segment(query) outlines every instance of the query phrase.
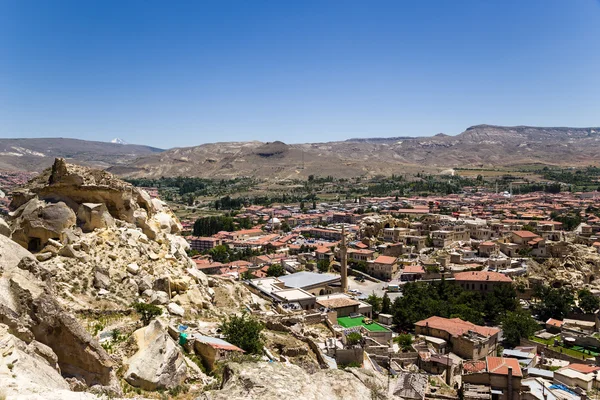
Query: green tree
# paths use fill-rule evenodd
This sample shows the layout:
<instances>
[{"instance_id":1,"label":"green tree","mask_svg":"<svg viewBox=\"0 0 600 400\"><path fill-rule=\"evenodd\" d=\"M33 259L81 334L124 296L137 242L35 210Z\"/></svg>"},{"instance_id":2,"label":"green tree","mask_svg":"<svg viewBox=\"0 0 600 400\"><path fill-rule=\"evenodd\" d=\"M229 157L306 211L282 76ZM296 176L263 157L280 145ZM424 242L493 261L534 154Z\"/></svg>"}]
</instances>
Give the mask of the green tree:
<instances>
[{"instance_id":1,"label":"green tree","mask_svg":"<svg viewBox=\"0 0 600 400\"><path fill-rule=\"evenodd\" d=\"M534 293L533 297L538 301L532 305L532 310L540 320L545 321L550 318L553 318L561 320L565 318L568 313L572 310L575 300L573 292L569 289L563 287L559 288L555 288L545 285L539 285L534 288Z\"/></svg>"},{"instance_id":2,"label":"green tree","mask_svg":"<svg viewBox=\"0 0 600 400\"><path fill-rule=\"evenodd\" d=\"M362 336L360 333L356 332L352 332L346 336L347 344L351 346L354 345L359 344L362 340Z\"/></svg>"},{"instance_id":3,"label":"green tree","mask_svg":"<svg viewBox=\"0 0 600 400\"><path fill-rule=\"evenodd\" d=\"M278 277L283 275L284 273L284 269L282 265L280 264L271 264L267 270L267 276L272 277Z\"/></svg>"},{"instance_id":4,"label":"green tree","mask_svg":"<svg viewBox=\"0 0 600 400\"><path fill-rule=\"evenodd\" d=\"M258 320L246 313L245 313L240 316L233 315L223 320L220 326L221 331L227 341L239 347L249 353L253 354L257 354L261 352L263 348L263 341L261 335L264 325Z\"/></svg>"},{"instance_id":5,"label":"green tree","mask_svg":"<svg viewBox=\"0 0 600 400\"><path fill-rule=\"evenodd\" d=\"M383 296L381 308L381 313L388 314L391 312L391 305L392 307L391 301L387 293L387 291Z\"/></svg>"},{"instance_id":6,"label":"green tree","mask_svg":"<svg viewBox=\"0 0 600 400\"><path fill-rule=\"evenodd\" d=\"M578 293L577 298L578 296L578 307L584 312L588 314L592 314L593 313L600 308L600 299L592 294L591 290L585 289L581 289Z\"/></svg>"},{"instance_id":7,"label":"green tree","mask_svg":"<svg viewBox=\"0 0 600 400\"><path fill-rule=\"evenodd\" d=\"M325 273L329 271L330 266L330 262L329 259L322 259L317 262L317 268L321 273Z\"/></svg>"},{"instance_id":8,"label":"green tree","mask_svg":"<svg viewBox=\"0 0 600 400\"><path fill-rule=\"evenodd\" d=\"M144 325L148 325L152 319L162 314L163 310L159 307L155 305L144 303L138 302L133 304L132 306L139 315L140 313L141 320Z\"/></svg>"},{"instance_id":9,"label":"green tree","mask_svg":"<svg viewBox=\"0 0 600 400\"><path fill-rule=\"evenodd\" d=\"M244 280L250 280L255 278L255 277L250 270L246 270L248 271L244 271L241 275L241 279Z\"/></svg>"},{"instance_id":10,"label":"green tree","mask_svg":"<svg viewBox=\"0 0 600 400\"><path fill-rule=\"evenodd\" d=\"M367 304L368 303L372 306L372 310L374 314L379 314L381 310L382 304L382 298L378 296L374 293L370 294L366 300Z\"/></svg>"},{"instance_id":11,"label":"green tree","mask_svg":"<svg viewBox=\"0 0 600 400\"><path fill-rule=\"evenodd\" d=\"M514 311L510 311L506 313L502 320L502 326L504 341L507 346L512 347L519 346L521 338L527 338L533 335L539 328L539 326L529 313L521 309Z\"/></svg>"},{"instance_id":12,"label":"green tree","mask_svg":"<svg viewBox=\"0 0 600 400\"><path fill-rule=\"evenodd\" d=\"M407 333L401 333L393 340L403 349L401 350L407 351L411 349L411 344L412 346L413 340L412 335L411 335Z\"/></svg>"},{"instance_id":13,"label":"green tree","mask_svg":"<svg viewBox=\"0 0 600 400\"><path fill-rule=\"evenodd\" d=\"M212 257L213 261L218 262L225 263L229 262L229 254L228 247L225 245L219 245L209 250L208 254Z\"/></svg>"}]
</instances>

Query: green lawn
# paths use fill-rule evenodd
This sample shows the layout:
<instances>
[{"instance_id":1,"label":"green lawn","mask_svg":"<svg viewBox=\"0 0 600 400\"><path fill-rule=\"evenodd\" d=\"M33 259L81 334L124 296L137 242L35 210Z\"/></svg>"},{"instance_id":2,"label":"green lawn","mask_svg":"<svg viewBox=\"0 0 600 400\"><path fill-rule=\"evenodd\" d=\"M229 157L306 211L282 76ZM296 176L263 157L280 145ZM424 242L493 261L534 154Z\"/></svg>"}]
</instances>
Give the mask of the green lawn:
<instances>
[{"instance_id":1,"label":"green lawn","mask_svg":"<svg viewBox=\"0 0 600 400\"><path fill-rule=\"evenodd\" d=\"M386 332L389 330L375 322L367 325L363 323L364 317L362 316L354 318L346 317L338 317L337 320L338 324L345 328L349 328L359 326L365 327L368 331L375 332Z\"/></svg>"},{"instance_id":2,"label":"green lawn","mask_svg":"<svg viewBox=\"0 0 600 400\"><path fill-rule=\"evenodd\" d=\"M582 359L591 357L593 355L586 353L570 348L568 348L561 346L554 346L554 339L542 339L534 336L531 340L539 343L547 345L550 349L555 351L560 352L573 357Z\"/></svg>"}]
</instances>

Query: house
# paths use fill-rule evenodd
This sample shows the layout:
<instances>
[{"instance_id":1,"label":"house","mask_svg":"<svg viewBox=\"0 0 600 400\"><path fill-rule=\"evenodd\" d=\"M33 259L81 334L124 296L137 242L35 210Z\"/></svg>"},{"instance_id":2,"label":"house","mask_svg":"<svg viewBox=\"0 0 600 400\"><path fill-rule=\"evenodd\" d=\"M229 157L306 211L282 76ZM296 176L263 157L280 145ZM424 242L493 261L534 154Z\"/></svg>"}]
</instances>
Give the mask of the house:
<instances>
[{"instance_id":1,"label":"house","mask_svg":"<svg viewBox=\"0 0 600 400\"><path fill-rule=\"evenodd\" d=\"M406 265L402 271L400 279L403 281L412 281L421 280L425 274L424 268L420 265Z\"/></svg>"},{"instance_id":2,"label":"house","mask_svg":"<svg viewBox=\"0 0 600 400\"><path fill-rule=\"evenodd\" d=\"M329 295L319 296L316 298L317 305L336 312L338 317L343 317L348 316L351 314L361 314L371 318L372 314L372 307L370 304L354 299L343 293L337 293Z\"/></svg>"},{"instance_id":3,"label":"house","mask_svg":"<svg viewBox=\"0 0 600 400\"><path fill-rule=\"evenodd\" d=\"M555 381L562 383L570 387L578 387L584 390L588 391L592 389L595 378L595 375L592 373L587 373L581 372L577 368L573 368L569 365L554 372L554 377Z\"/></svg>"},{"instance_id":4,"label":"house","mask_svg":"<svg viewBox=\"0 0 600 400\"><path fill-rule=\"evenodd\" d=\"M394 273L397 273L398 267L395 257L385 256L381 255L371 263L367 263L367 273L377 278L382 279L392 279Z\"/></svg>"},{"instance_id":5,"label":"house","mask_svg":"<svg viewBox=\"0 0 600 400\"><path fill-rule=\"evenodd\" d=\"M199 252L203 252L211 249L222 244L222 239L211 237L201 237L189 236L186 238L189 244L191 249Z\"/></svg>"},{"instance_id":6,"label":"house","mask_svg":"<svg viewBox=\"0 0 600 400\"><path fill-rule=\"evenodd\" d=\"M563 321L551 318L549 318L545 323L547 331L553 333L560 333L561 329L563 325Z\"/></svg>"},{"instance_id":7,"label":"house","mask_svg":"<svg viewBox=\"0 0 600 400\"><path fill-rule=\"evenodd\" d=\"M489 386L494 399L503 400L516 400L520 398L521 382L523 374L518 360L513 358L495 357L491 356L484 359L486 360L464 362L463 367L462 383Z\"/></svg>"},{"instance_id":8,"label":"house","mask_svg":"<svg viewBox=\"0 0 600 400\"><path fill-rule=\"evenodd\" d=\"M489 257L496 252L498 247L496 243L491 241L488 241L481 243L478 250L480 256L485 257Z\"/></svg>"},{"instance_id":9,"label":"house","mask_svg":"<svg viewBox=\"0 0 600 400\"><path fill-rule=\"evenodd\" d=\"M492 292L497 287L503 285L512 285L512 279L502 273L489 271L469 271L467 272L462 272L454 274L455 282L464 289L486 293Z\"/></svg>"},{"instance_id":10,"label":"house","mask_svg":"<svg viewBox=\"0 0 600 400\"><path fill-rule=\"evenodd\" d=\"M415 323L415 330L417 334L436 337L446 340L450 345L452 351L462 358L478 360L494 353L498 345L498 337L500 330L497 328L479 326L467 321L464 321L458 318L449 319L437 316L433 316L429 318Z\"/></svg>"},{"instance_id":11,"label":"house","mask_svg":"<svg viewBox=\"0 0 600 400\"><path fill-rule=\"evenodd\" d=\"M195 334L190 338L193 339L195 352L201 356L204 365L208 371L213 371L215 367L215 363L224 359L235 353L244 353L244 350L221 339L202 335Z\"/></svg>"}]
</instances>

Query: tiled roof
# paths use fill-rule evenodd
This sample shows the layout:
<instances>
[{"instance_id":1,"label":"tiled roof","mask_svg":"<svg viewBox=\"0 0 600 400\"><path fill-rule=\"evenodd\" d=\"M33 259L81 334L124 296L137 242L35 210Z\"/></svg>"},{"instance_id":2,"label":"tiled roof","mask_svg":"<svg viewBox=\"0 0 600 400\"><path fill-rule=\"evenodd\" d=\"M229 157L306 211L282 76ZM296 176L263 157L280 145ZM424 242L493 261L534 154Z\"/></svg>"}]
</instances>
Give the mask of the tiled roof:
<instances>
[{"instance_id":1,"label":"tiled roof","mask_svg":"<svg viewBox=\"0 0 600 400\"><path fill-rule=\"evenodd\" d=\"M512 366L512 376L522 377L522 373L519 362L516 358L492 357L487 357L486 359L488 372L493 374L504 375L508 375L508 368Z\"/></svg>"},{"instance_id":2,"label":"tiled roof","mask_svg":"<svg viewBox=\"0 0 600 400\"><path fill-rule=\"evenodd\" d=\"M586 374L587 374L600 370L600 367L593 366L584 364L580 364L574 363L576 364L571 364L566 368L572 369L581 373Z\"/></svg>"},{"instance_id":3,"label":"tiled roof","mask_svg":"<svg viewBox=\"0 0 600 400\"><path fill-rule=\"evenodd\" d=\"M512 233L522 238L533 238L538 237L538 235L532 232L526 230L522 230L520 231L513 231Z\"/></svg>"},{"instance_id":4,"label":"tiled roof","mask_svg":"<svg viewBox=\"0 0 600 400\"><path fill-rule=\"evenodd\" d=\"M463 364L463 368L465 372L470 373L482 372L486 370L487 366L485 361L481 360L482 361L468 361Z\"/></svg>"},{"instance_id":5,"label":"tiled roof","mask_svg":"<svg viewBox=\"0 0 600 400\"><path fill-rule=\"evenodd\" d=\"M563 325L563 321L551 318L546 321L547 326L548 325L551 325L556 327L560 327Z\"/></svg>"},{"instance_id":6,"label":"tiled roof","mask_svg":"<svg viewBox=\"0 0 600 400\"><path fill-rule=\"evenodd\" d=\"M403 270L403 273L419 273L424 274L425 272L422 266L418 265L408 265L410 266L405 266Z\"/></svg>"},{"instance_id":7,"label":"tiled roof","mask_svg":"<svg viewBox=\"0 0 600 400\"><path fill-rule=\"evenodd\" d=\"M415 325L423 327L427 326L431 328L441 330L449 333L453 336L459 336L469 331L473 331L483 336L488 337L496 334L500 332L498 328L479 326L467 321L464 321L458 318L449 319L437 316L433 316L424 320L416 322Z\"/></svg>"},{"instance_id":8,"label":"tiled roof","mask_svg":"<svg viewBox=\"0 0 600 400\"><path fill-rule=\"evenodd\" d=\"M488 271L472 271L468 272L459 272L454 275L456 281L463 281L486 282L512 282L511 278L501 273Z\"/></svg>"},{"instance_id":9,"label":"tiled roof","mask_svg":"<svg viewBox=\"0 0 600 400\"><path fill-rule=\"evenodd\" d=\"M361 304L359 302L350 298L335 298L331 299L319 299L317 302L323 306L329 308L333 309L352 306Z\"/></svg>"},{"instance_id":10,"label":"tiled roof","mask_svg":"<svg viewBox=\"0 0 600 400\"><path fill-rule=\"evenodd\" d=\"M384 264L393 264L396 262L396 258L395 257L385 256L381 255L374 260L375 263Z\"/></svg>"}]
</instances>

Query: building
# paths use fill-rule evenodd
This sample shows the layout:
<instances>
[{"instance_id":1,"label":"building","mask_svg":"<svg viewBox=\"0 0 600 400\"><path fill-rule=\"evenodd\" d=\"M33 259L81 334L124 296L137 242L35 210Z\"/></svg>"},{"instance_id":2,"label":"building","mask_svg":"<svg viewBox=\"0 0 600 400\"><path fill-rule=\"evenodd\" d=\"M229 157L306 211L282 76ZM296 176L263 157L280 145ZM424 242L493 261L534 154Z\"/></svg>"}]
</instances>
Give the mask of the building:
<instances>
[{"instance_id":1,"label":"building","mask_svg":"<svg viewBox=\"0 0 600 400\"><path fill-rule=\"evenodd\" d=\"M283 284L285 288L300 288L316 296L339 292L341 289L341 277L333 274L322 274L305 271L302 271L294 274L285 275L278 278Z\"/></svg>"},{"instance_id":2,"label":"building","mask_svg":"<svg viewBox=\"0 0 600 400\"><path fill-rule=\"evenodd\" d=\"M222 239L215 238L211 237L197 237L191 236L186 238L189 244L191 249L199 252L203 252L211 249L217 246L222 245Z\"/></svg>"},{"instance_id":3,"label":"building","mask_svg":"<svg viewBox=\"0 0 600 400\"><path fill-rule=\"evenodd\" d=\"M421 280L425 274L424 268L420 265L409 265L404 267L402 271L400 279L403 281L412 281Z\"/></svg>"},{"instance_id":4,"label":"building","mask_svg":"<svg viewBox=\"0 0 600 400\"><path fill-rule=\"evenodd\" d=\"M385 256L381 255L371 263L367 263L367 273L377 278L387 280L392 279L393 275L398 271L398 265L395 257Z\"/></svg>"},{"instance_id":5,"label":"building","mask_svg":"<svg viewBox=\"0 0 600 400\"><path fill-rule=\"evenodd\" d=\"M465 362L463 368L462 382L466 384L484 385L491 388L492 398L500 400L515 400L520 398L521 382L523 374L518 360L513 358L495 357L486 357L485 360Z\"/></svg>"},{"instance_id":6,"label":"building","mask_svg":"<svg viewBox=\"0 0 600 400\"><path fill-rule=\"evenodd\" d=\"M354 299L343 293L336 293L330 295L318 296L316 300L317 305L336 312L338 317L345 317L351 314L361 314L369 318L372 318L372 307L370 304Z\"/></svg>"},{"instance_id":7,"label":"building","mask_svg":"<svg viewBox=\"0 0 600 400\"><path fill-rule=\"evenodd\" d=\"M503 285L512 285L512 279L502 273L489 271L469 271L467 272L462 272L454 274L455 282L466 290L476 291L485 293L492 292L497 287Z\"/></svg>"},{"instance_id":8,"label":"building","mask_svg":"<svg viewBox=\"0 0 600 400\"><path fill-rule=\"evenodd\" d=\"M464 321L458 318L449 319L436 316L431 317L415 323L415 330L417 334L436 337L446 340L450 345L450 350L462 358L478 360L495 353L498 343L498 337L500 330L497 328L479 326L467 321Z\"/></svg>"}]
</instances>

